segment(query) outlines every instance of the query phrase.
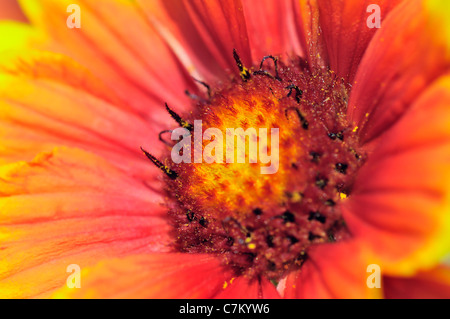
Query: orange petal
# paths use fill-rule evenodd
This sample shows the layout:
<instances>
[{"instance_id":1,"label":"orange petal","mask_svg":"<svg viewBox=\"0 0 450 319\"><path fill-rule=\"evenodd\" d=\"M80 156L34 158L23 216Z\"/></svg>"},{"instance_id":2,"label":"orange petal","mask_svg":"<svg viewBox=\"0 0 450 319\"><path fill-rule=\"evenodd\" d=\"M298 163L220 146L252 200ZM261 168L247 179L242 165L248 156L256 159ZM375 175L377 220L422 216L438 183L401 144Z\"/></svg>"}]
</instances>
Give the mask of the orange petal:
<instances>
[{"instance_id":1,"label":"orange petal","mask_svg":"<svg viewBox=\"0 0 450 319\"><path fill-rule=\"evenodd\" d=\"M258 63L264 56L271 55L275 56L284 55L289 56L296 53L301 53L300 45L298 37L295 33L295 29L293 17L293 7L291 1L268 0L262 0L257 2L251 1L242 1L252 55L254 63Z\"/></svg>"},{"instance_id":2,"label":"orange petal","mask_svg":"<svg viewBox=\"0 0 450 319\"><path fill-rule=\"evenodd\" d=\"M137 0L139 4L173 50L181 59L190 61L190 67L198 71L197 73L208 81L215 81L231 72L240 73L233 58L233 49L236 49L244 65L251 66L251 55L242 4L240 0L193 0L185 1L181 0L173 1L158 0L152 1L145 1Z\"/></svg>"},{"instance_id":3,"label":"orange petal","mask_svg":"<svg viewBox=\"0 0 450 319\"><path fill-rule=\"evenodd\" d=\"M427 271L423 271L411 278L391 277L387 277L383 278L385 298L396 299L439 299L443 298L448 299L450 298L450 268L447 266L440 266Z\"/></svg>"},{"instance_id":4,"label":"orange petal","mask_svg":"<svg viewBox=\"0 0 450 319\"><path fill-rule=\"evenodd\" d=\"M367 243L373 253L383 265L385 273L393 275L412 275L416 269L433 267L450 251L450 127L450 76L445 76L435 82L391 129L388 133L382 136L380 145L371 155L357 176L353 190L343 206L345 220L354 236Z\"/></svg>"},{"instance_id":5,"label":"orange petal","mask_svg":"<svg viewBox=\"0 0 450 319\"><path fill-rule=\"evenodd\" d=\"M147 178L154 175L155 170L140 152L139 146L144 146L157 155L162 149L163 144L158 141L158 133L163 128L155 123L151 126L137 115L100 81L86 70L69 58L58 54L35 51L31 51L18 56L14 53L3 55L0 61L0 134L2 141L0 152L0 163L14 162L20 160L31 160L36 153L43 151L50 151L53 147L63 145L82 148L103 156L136 176Z\"/></svg>"},{"instance_id":6,"label":"orange petal","mask_svg":"<svg viewBox=\"0 0 450 319\"><path fill-rule=\"evenodd\" d=\"M174 253L166 253L162 254L152 253L135 255L119 259L111 259L105 260L92 267L82 270L80 280L81 288L71 288L65 287L56 292L52 297L61 298L146 298L158 299L211 298L221 289L223 284L229 279L231 274L224 270L220 265L219 259L209 255Z\"/></svg>"},{"instance_id":7,"label":"orange petal","mask_svg":"<svg viewBox=\"0 0 450 319\"><path fill-rule=\"evenodd\" d=\"M61 52L75 59L88 68L98 77L108 84L116 94L144 116L158 120L158 116L164 109L164 102L174 105L182 105L188 102L183 90L193 87L192 81L178 59L168 47L147 20L135 3L131 1L115 0L99 0L93 5L92 1L85 0L76 2L80 9L81 28L70 28L65 24L69 17L74 11L67 12L69 6L74 2L70 0L51 0L31 1L21 0L21 5L33 25L49 34L53 40L50 50Z\"/></svg>"},{"instance_id":8,"label":"orange petal","mask_svg":"<svg viewBox=\"0 0 450 319\"><path fill-rule=\"evenodd\" d=\"M168 234L169 226L161 216L165 216L165 208L160 205L161 198L138 181L128 176L99 157L75 149L59 148L50 153L42 153L29 163L23 162L0 166L0 188L2 213L0 217L0 297L7 298L40 297L48 295L51 291L64 285L68 274L65 269L71 264L76 264L82 267L93 264L103 258L126 256L133 253L138 253L167 250L170 239Z\"/></svg>"},{"instance_id":9,"label":"orange petal","mask_svg":"<svg viewBox=\"0 0 450 319\"><path fill-rule=\"evenodd\" d=\"M0 3L0 20L12 20L21 21L25 22L27 20L20 8L17 2L17 0L2 0Z\"/></svg>"},{"instance_id":10,"label":"orange petal","mask_svg":"<svg viewBox=\"0 0 450 319\"><path fill-rule=\"evenodd\" d=\"M381 21L388 16L389 12L403 0L318 0L320 19L320 28L322 33L322 37L325 44L328 58L329 67L348 82L352 83L364 53L370 41L378 29L368 27L367 20L373 12L371 11L367 12L369 5L379 5L381 16Z\"/></svg>"},{"instance_id":11,"label":"orange petal","mask_svg":"<svg viewBox=\"0 0 450 319\"><path fill-rule=\"evenodd\" d=\"M234 278L234 277L229 280L222 285L222 290L214 298L221 299L275 299L280 297L275 287L271 282L266 279L256 280L250 280L244 277L240 277Z\"/></svg>"},{"instance_id":12,"label":"orange petal","mask_svg":"<svg viewBox=\"0 0 450 319\"><path fill-rule=\"evenodd\" d=\"M450 28L448 17L450 13L450 6L448 2L429 0L405 1L394 9L384 22L383 27L376 34L370 44L362 61L355 79L350 99L348 112L350 119L354 121L359 128L359 133L363 142L368 142L377 137L389 128L403 115L405 111L426 88L432 82L447 71L450 66L450 48L446 31ZM439 4L436 8L433 3Z\"/></svg>"},{"instance_id":13,"label":"orange petal","mask_svg":"<svg viewBox=\"0 0 450 319\"><path fill-rule=\"evenodd\" d=\"M380 288L369 288L367 283L372 271L368 272L368 266L373 264L375 261L368 257L364 247L356 241L350 241L333 244L324 244L311 247L308 251L308 258L305 262L300 270L290 273L282 283L283 286L281 292L284 298L305 298L309 299L350 298L380 298L382 293Z\"/></svg>"}]
</instances>

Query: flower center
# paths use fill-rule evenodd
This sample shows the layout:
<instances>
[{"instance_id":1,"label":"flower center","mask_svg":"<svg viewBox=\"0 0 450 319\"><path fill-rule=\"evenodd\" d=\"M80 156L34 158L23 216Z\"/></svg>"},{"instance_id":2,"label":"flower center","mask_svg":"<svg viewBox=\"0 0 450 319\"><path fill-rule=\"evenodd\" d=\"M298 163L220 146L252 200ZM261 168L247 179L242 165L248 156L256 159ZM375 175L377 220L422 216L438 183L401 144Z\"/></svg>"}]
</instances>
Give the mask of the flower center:
<instances>
[{"instance_id":1,"label":"flower center","mask_svg":"<svg viewBox=\"0 0 450 319\"><path fill-rule=\"evenodd\" d=\"M362 164L365 156L358 147L357 128L350 126L346 118L348 86L331 71L311 70L302 59L285 64L272 57L264 59L258 71L244 69L236 55L242 78L234 78L210 91L207 99L199 99L192 112L179 122L191 135L178 154L186 160L176 164L169 158L165 161L174 175L167 179L169 217L173 223L176 249L188 253L214 253L238 274L254 277L264 276L271 280L278 280L288 272L299 268L307 257L308 246L337 241L349 236L338 203L350 193L355 173ZM212 135L210 128L216 129Z\"/></svg>"}]
</instances>

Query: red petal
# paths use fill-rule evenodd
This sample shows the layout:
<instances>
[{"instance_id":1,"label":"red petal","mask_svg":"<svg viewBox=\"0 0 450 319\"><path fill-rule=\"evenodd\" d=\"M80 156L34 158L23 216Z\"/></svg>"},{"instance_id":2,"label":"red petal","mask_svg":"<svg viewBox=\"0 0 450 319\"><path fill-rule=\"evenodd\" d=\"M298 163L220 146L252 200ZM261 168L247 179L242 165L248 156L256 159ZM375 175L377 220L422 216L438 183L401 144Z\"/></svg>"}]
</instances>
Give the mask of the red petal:
<instances>
[{"instance_id":1,"label":"red petal","mask_svg":"<svg viewBox=\"0 0 450 319\"><path fill-rule=\"evenodd\" d=\"M354 189L343 205L345 220L354 236L367 243L373 254L377 255L387 274L411 275L416 269L432 267L450 251L450 214L450 156L450 77L446 76L435 82L391 129L388 133L381 138L382 143L374 151L360 171L354 184Z\"/></svg>"},{"instance_id":2,"label":"red petal","mask_svg":"<svg viewBox=\"0 0 450 319\"><path fill-rule=\"evenodd\" d=\"M254 64L259 63L264 56L271 55L277 56L281 55L285 55L289 56L295 53L301 53L298 37L295 33L295 29L293 17L293 7L291 1L268 0L262 0L257 2L253 1L243 1L244 12L253 59Z\"/></svg>"},{"instance_id":3,"label":"red petal","mask_svg":"<svg viewBox=\"0 0 450 319\"><path fill-rule=\"evenodd\" d=\"M2 213L0 217L0 297L17 298L45 296L53 290L64 285L68 275L66 269L69 264L77 264L81 267L94 264L104 258L125 256L134 253L142 253L154 251L168 251L169 235L169 225L160 217L165 215L165 208L159 204L163 200L140 182L128 176L102 159L78 150L61 148L49 153L43 153L30 163L21 162L0 167L0 188Z\"/></svg>"},{"instance_id":4,"label":"red petal","mask_svg":"<svg viewBox=\"0 0 450 319\"><path fill-rule=\"evenodd\" d=\"M64 288L57 292L53 297L62 298L141 298L164 299L211 298L221 289L225 281L229 280L231 274L224 270L220 265L219 259L209 255L174 253L167 253L163 254L148 254L134 255L126 258L105 260L93 267L87 268L81 272L81 289Z\"/></svg>"},{"instance_id":5,"label":"red petal","mask_svg":"<svg viewBox=\"0 0 450 319\"><path fill-rule=\"evenodd\" d=\"M371 273L367 271L369 265L373 264L373 260L366 254L365 249L360 243L353 241L348 242L342 242L335 244L324 244L311 247L308 252L308 258L303 265L301 269L288 275L285 282L283 283L284 287L282 294L284 298L305 298L309 299L338 298L377 298L381 296L381 289L377 288L369 288L367 284L367 280Z\"/></svg>"},{"instance_id":6,"label":"red petal","mask_svg":"<svg viewBox=\"0 0 450 319\"><path fill-rule=\"evenodd\" d=\"M320 26L328 57L329 67L348 82L352 83L364 53L370 41L378 29L368 27L367 20L373 12L366 9L371 5L379 5L382 21L394 7L398 5L402 0L319 0L320 22Z\"/></svg>"},{"instance_id":7,"label":"red petal","mask_svg":"<svg viewBox=\"0 0 450 319\"><path fill-rule=\"evenodd\" d=\"M386 298L395 299L439 299L443 298L448 299L450 298L450 268L447 266L440 266L428 271L419 272L418 274L410 278L392 277L387 277L383 278L384 293Z\"/></svg>"},{"instance_id":8,"label":"red petal","mask_svg":"<svg viewBox=\"0 0 450 319\"><path fill-rule=\"evenodd\" d=\"M429 7L430 1L413 0L404 2L393 10L371 42L362 61L355 79L350 99L348 112L350 119L354 121L359 128L359 133L363 142L367 142L377 137L389 128L398 120L430 83L448 70L450 64L448 38L442 36L449 25L444 19L439 17ZM437 25L441 29L442 33L436 29ZM444 6L441 10L447 10Z\"/></svg>"}]
</instances>

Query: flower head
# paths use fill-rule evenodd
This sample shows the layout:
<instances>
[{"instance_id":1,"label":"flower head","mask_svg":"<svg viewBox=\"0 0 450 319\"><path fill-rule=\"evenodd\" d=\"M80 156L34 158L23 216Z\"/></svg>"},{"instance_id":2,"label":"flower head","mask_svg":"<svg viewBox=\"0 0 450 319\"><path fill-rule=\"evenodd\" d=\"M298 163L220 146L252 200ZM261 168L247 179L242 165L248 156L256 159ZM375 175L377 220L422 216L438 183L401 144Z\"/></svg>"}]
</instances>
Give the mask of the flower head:
<instances>
[{"instance_id":1,"label":"flower head","mask_svg":"<svg viewBox=\"0 0 450 319\"><path fill-rule=\"evenodd\" d=\"M19 1L30 23L0 22L0 132L2 139L0 165L0 297L284 298L450 297L450 284L447 257L450 251L450 56L448 4L441 0L382 1L263 0L258 6L248 0L188 1L79 1L80 28L68 26L68 0ZM75 264L81 268L81 289L67 285L67 266ZM369 25L370 7L382 14L381 29ZM381 286L369 282L371 268L381 272Z\"/></svg>"}]
</instances>

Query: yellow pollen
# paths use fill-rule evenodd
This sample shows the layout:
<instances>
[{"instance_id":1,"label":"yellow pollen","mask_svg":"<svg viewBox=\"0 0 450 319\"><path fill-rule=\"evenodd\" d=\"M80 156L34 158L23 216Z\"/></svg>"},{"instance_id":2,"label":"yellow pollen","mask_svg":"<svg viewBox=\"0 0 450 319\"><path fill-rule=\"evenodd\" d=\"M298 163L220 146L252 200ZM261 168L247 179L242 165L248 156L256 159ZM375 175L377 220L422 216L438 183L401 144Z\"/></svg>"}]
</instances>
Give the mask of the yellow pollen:
<instances>
[{"instance_id":1,"label":"yellow pollen","mask_svg":"<svg viewBox=\"0 0 450 319\"><path fill-rule=\"evenodd\" d=\"M299 192L294 192L292 195L291 200L292 202L297 203L301 201L302 199L302 194Z\"/></svg>"}]
</instances>

